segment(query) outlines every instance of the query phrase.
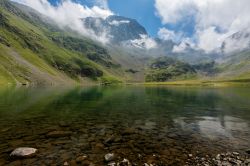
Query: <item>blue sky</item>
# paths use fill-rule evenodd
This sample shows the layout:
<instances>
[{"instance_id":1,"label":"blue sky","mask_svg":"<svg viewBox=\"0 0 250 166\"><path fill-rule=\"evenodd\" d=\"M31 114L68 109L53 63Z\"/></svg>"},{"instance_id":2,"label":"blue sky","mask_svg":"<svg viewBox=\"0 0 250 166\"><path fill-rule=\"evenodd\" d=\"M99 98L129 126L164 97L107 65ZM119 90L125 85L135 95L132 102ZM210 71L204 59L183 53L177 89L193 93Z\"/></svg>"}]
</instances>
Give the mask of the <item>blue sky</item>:
<instances>
[{"instance_id":1,"label":"blue sky","mask_svg":"<svg viewBox=\"0 0 250 166\"><path fill-rule=\"evenodd\" d=\"M157 34L159 27L161 27L162 26L161 21L155 14L154 1L152 0L125 0L121 1L117 0L109 0L109 8L115 13L119 15L127 17L136 19L139 23L143 25L151 36L155 36Z\"/></svg>"}]
</instances>

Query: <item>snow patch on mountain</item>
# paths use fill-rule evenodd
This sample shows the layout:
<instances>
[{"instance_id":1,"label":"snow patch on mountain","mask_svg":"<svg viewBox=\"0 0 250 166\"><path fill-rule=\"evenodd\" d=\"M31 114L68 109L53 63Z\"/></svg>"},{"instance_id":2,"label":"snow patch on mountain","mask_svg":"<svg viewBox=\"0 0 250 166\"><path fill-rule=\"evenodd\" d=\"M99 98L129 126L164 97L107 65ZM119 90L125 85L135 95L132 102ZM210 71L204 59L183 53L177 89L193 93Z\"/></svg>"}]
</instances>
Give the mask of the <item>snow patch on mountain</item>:
<instances>
[{"instance_id":1,"label":"snow patch on mountain","mask_svg":"<svg viewBox=\"0 0 250 166\"><path fill-rule=\"evenodd\" d=\"M114 20L108 23L111 25L118 26L120 26L122 24L128 24L131 22L128 20L122 20L120 21Z\"/></svg>"},{"instance_id":2,"label":"snow patch on mountain","mask_svg":"<svg viewBox=\"0 0 250 166\"><path fill-rule=\"evenodd\" d=\"M149 36L144 34L140 34L140 38L132 40L127 41L124 43L128 46L130 46L141 49L153 49L157 47L157 43L154 39L149 37Z\"/></svg>"}]
</instances>

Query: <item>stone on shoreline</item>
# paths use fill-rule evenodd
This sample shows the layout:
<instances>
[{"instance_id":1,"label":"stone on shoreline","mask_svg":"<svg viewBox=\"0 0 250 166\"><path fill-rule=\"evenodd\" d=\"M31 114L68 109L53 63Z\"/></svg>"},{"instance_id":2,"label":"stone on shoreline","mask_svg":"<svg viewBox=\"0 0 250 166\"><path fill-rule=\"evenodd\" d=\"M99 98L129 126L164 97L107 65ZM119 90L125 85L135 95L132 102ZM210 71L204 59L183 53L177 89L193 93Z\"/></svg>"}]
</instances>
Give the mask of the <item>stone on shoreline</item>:
<instances>
[{"instance_id":1,"label":"stone on shoreline","mask_svg":"<svg viewBox=\"0 0 250 166\"><path fill-rule=\"evenodd\" d=\"M33 157L36 153L38 150L34 148L25 147L21 147L16 149L10 154L11 157L24 158Z\"/></svg>"}]
</instances>

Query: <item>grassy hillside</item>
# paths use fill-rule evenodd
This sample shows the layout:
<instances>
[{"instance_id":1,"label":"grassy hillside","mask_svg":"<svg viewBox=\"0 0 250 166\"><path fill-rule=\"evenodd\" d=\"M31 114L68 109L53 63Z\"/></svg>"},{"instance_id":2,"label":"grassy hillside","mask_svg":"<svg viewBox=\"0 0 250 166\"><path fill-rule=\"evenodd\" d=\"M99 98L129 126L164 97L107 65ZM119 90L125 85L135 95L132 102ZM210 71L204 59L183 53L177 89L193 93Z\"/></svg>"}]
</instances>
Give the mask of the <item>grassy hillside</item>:
<instances>
[{"instance_id":1,"label":"grassy hillside","mask_svg":"<svg viewBox=\"0 0 250 166\"><path fill-rule=\"evenodd\" d=\"M5 0L0 2L0 60L0 84L42 84L66 84L90 82L103 82L108 83L112 81L118 82L120 80L108 72L112 68L120 68L119 64L114 62L106 49L91 41L83 38L77 38L73 32L66 32L58 28L46 18L41 17L34 11L28 8L23 11L23 7ZM29 9L32 13L28 13Z\"/></svg>"},{"instance_id":2,"label":"grassy hillside","mask_svg":"<svg viewBox=\"0 0 250 166\"><path fill-rule=\"evenodd\" d=\"M220 79L232 79L230 80L236 79L234 80L243 79L250 79L250 51L248 50L247 50L237 53L236 53L228 57L225 57L221 63L219 64L217 64L217 71L218 69L217 78Z\"/></svg>"}]
</instances>

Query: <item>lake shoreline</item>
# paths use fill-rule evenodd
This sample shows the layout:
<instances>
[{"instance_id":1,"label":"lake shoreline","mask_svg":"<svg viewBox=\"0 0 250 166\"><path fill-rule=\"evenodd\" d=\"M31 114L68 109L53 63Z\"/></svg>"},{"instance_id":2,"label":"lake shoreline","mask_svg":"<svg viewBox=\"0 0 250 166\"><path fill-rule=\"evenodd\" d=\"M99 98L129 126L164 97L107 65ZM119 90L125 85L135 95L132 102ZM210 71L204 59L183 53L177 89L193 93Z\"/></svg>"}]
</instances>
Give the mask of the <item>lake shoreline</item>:
<instances>
[{"instance_id":1,"label":"lake shoreline","mask_svg":"<svg viewBox=\"0 0 250 166\"><path fill-rule=\"evenodd\" d=\"M182 154L187 157L184 162L186 166L201 165L208 166L212 165L217 166L225 165L228 166L239 165L246 166L250 165L250 157L249 153L242 154L237 152L227 152L223 153L220 153L216 155L212 156L206 155L205 156L189 154ZM163 159L166 157L158 154L153 154L149 157L145 158L145 154L139 154L133 159L118 155L114 153L108 153L103 156L103 163L98 162L98 166L100 164L110 166L135 166L139 165L146 166L156 166L173 164L176 165L183 165L179 163L181 159L176 158L176 159L170 162L167 162ZM13 151L10 155L8 162L3 163L1 164L25 165L30 164L34 164L32 161L36 160L36 157L39 156L39 149L34 149L33 153L28 153L30 149L34 148L18 148ZM69 159L65 157L65 160L61 161L59 165L68 166L83 165L94 166L97 164L92 160L89 155L85 154L79 154ZM47 162L53 165L53 162ZM41 163L44 162L46 163L46 161L40 161ZM36 161L39 162L39 160ZM25 150L26 149L26 153Z\"/></svg>"},{"instance_id":2,"label":"lake shoreline","mask_svg":"<svg viewBox=\"0 0 250 166\"><path fill-rule=\"evenodd\" d=\"M30 83L31 84L16 84L18 85L12 84L0 84L2 88L14 88L25 87L30 88L43 87L47 88L48 87L85 87L98 86L102 87L115 86L124 86L129 85L129 86L133 85L138 86L138 85L145 86L182 86L211 87L250 87L250 79L244 79L224 80L204 80L200 79L202 80L179 80L175 81L159 82L127 82L111 83L107 84L99 82L76 83L74 84L58 84L42 85Z\"/></svg>"},{"instance_id":3,"label":"lake shoreline","mask_svg":"<svg viewBox=\"0 0 250 166\"><path fill-rule=\"evenodd\" d=\"M178 81L160 82L152 82L138 83L138 85L158 85L175 86L198 86L215 87L222 87L239 86L244 86L242 87L250 86L250 81L248 80L244 82L244 80L219 80L215 81L199 80L186 80L182 81Z\"/></svg>"}]
</instances>

